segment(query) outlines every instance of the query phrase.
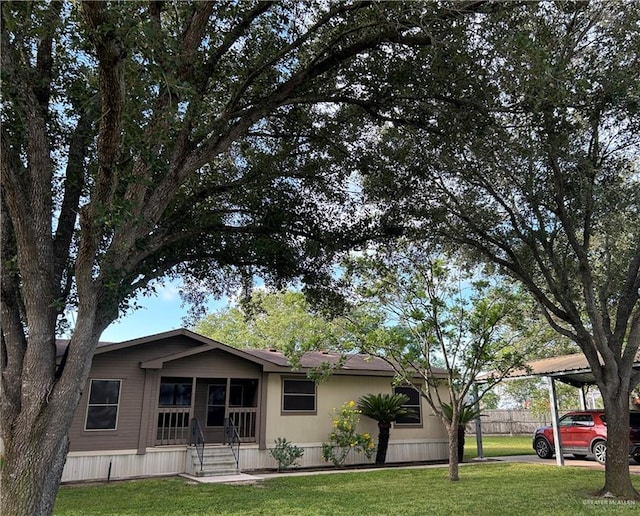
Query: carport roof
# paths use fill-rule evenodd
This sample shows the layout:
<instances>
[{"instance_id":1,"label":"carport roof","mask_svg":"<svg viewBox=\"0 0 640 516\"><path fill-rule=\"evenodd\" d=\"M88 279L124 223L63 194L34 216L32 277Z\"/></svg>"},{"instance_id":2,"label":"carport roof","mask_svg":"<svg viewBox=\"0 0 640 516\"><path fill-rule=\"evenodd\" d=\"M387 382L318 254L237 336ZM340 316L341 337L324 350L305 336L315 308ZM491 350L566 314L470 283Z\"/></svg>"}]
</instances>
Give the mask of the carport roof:
<instances>
[{"instance_id":1,"label":"carport roof","mask_svg":"<svg viewBox=\"0 0 640 516\"><path fill-rule=\"evenodd\" d=\"M505 378L527 378L544 376L551 377L568 384L578 387L584 385L596 383L595 377L587 361L586 356L582 353L576 353L567 355L541 359L528 362L524 368L513 371L513 372ZM640 350L636 355L633 368L640 371Z\"/></svg>"}]
</instances>

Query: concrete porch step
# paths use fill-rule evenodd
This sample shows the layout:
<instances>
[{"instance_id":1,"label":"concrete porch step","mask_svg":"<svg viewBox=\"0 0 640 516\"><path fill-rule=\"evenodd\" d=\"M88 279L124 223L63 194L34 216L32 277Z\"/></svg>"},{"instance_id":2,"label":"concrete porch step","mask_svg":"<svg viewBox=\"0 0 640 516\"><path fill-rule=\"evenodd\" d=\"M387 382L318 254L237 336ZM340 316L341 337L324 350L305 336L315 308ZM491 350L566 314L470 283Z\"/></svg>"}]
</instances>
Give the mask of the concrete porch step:
<instances>
[{"instance_id":1,"label":"concrete porch step","mask_svg":"<svg viewBox=\"0 0 640 516\"><path fill-rule=\"evenodd\" d=\"M214 447L205 447L203 451L203 462L201 467L196 448L191 448L191 455L193 467L193 474L200 477L205 476L220 476L237 475L241 471L236 465L236 460L230 448L226 446L216 446Z\"/></svg>"}]
</instances>

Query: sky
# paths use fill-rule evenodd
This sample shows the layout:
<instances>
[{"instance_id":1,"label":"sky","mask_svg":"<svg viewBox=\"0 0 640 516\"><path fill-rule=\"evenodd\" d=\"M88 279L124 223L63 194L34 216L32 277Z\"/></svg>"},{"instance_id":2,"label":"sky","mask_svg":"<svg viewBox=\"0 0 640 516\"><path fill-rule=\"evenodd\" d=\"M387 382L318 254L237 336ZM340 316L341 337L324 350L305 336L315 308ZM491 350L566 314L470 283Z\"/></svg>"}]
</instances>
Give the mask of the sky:
<instances>
[{"instance_id":1,"label":"sky","mask_svg":"<svg viewBox=\"0 0 640 516\"><path fill-rule=\"evenodd\" d=\"M138 297L137 302L141 308L129 312L110 325L102 334L100 341L107 342L119 342L173 330L185 327L183 319L187 314L188 306L182 306L182 301L179 295L179 285L175 283L168 283L162 287L158 287L156 294L151 297ZM208 313L224 308L228 305L228 299L208 302Z\"/></svg>"}]
</instances>

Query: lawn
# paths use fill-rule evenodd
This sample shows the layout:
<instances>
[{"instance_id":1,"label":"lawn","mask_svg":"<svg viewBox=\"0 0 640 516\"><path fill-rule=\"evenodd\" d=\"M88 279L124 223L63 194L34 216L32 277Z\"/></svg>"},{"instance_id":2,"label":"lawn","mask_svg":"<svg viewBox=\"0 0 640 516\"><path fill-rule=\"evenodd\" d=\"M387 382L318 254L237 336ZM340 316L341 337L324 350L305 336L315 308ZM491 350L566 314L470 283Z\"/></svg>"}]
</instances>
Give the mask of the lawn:
<instances>
[{"instance_id":1,"label":"lawn","mask_svg":"<svg viewBox=\"0 0 640 516\"><path fill-rule=\"evenodd\" d=\"M535 453L532 447L532 436L483 436L483 453L484 457L495 457L513 455L530 455ZM477 452L476 439L474 434L467 434L465 448L465 461L477 457Z\"/></svg>"},{"instance_id":2,"label":"lawn","mask_svg":"<svg viewBox=\"0 0 640 516\"><path fill-rule=\"evenodd\" d=\"M336 514L429 515L466 514L470 515L575 514L602 514L603 508L608 513L634 514L638 506L610 503L603 505L601 500L594 500L590 495L603 485L603 472L577 468L560 468L551 465L527 464L484 463L462 466L460 482L449 482L446 478L446 467L422 469L396 469L276 478L249 485L192 484L178 478L117 482L106 485L74 487L67 486L60 489L55 510L57 515L282 515L332 515ZM640 489L640 477L633 478L636 488Z\"/></svg>"}]
</instances>

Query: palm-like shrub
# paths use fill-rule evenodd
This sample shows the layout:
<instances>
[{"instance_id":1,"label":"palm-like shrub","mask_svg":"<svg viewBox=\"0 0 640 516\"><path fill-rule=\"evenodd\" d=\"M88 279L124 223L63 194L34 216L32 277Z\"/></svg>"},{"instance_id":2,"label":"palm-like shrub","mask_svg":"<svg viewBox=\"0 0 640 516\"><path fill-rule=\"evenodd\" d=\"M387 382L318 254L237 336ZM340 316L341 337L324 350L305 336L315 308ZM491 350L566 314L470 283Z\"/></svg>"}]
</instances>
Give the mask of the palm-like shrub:
<instances>
[{"instance_id":1,"label":"palm-like shrub","mask_svg":"<svg viewBox=\"0 0 640 516\"><path fill-rule=\"evenodd\" d=\"M410 400L405 394L368 394L360 398L358 402L358 407L364 415L377 421L379 430L377 453L376 454L376 464L383 464L385 463L390 433L391 424L399 417L412 414L413 411L403 406Z\"/></svg>"},{"instance_id":2,"label":"palm-like shrub","mask_svg":"<svg viewBox=\"0 0 640 516\"><path fill-rule=\"evenodd\" d=\"M458 461L463 462L465 439L465 433L467 424L476 419L480 416L481 410L473 406L464 405L462 408L459 415L458 428ZM441 405L444 416L450 423L453 417L453 408L451 404L443 403Z\"/></svg>"}]
</instances>

